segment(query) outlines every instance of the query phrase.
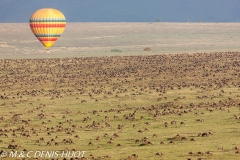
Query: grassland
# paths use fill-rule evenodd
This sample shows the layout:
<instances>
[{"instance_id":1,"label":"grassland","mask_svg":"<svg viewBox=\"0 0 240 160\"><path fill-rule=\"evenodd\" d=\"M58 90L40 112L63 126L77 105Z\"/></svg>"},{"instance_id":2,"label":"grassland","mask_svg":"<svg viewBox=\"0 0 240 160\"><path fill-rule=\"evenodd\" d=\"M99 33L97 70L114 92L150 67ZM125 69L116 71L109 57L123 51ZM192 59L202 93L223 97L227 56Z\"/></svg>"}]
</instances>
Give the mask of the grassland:
<instances>
[{"instance_id":1,"label":"grassland","mask_svg":"<svg viewBox=\"0 0 240 160\"><path fill-rule=\"evenodd\" d=\"M240 35L239 31L240 25L239 23L67 23L66 29L62 35L52 48L50 53L46 53L45 49L42 45L32 33L28 23L5 23L0 25L0 51L1 49L0 58L53 58L76 57L107 56L118 56L141 55L145 55L187 53L221 52L235 51L239 51L239 47ZM153 49L149 52L142 51L146 47ZM115 49L121 50L123 52L111 52Z\"/></svg>"},{"instance_id":2,"label":"grassland","mask_svg":"<svg viewBox=\"0 0 240 160\"><path fill-rule=\"evenodd\" d=\"M176 160L225 159L239 160L240 144L240 60L239 45L240 37L239 32L240 24L236 23L68 23L66 30L52 48L50 53L46 53L43 47L33 35L30 30L28 24L16 24L0 24L0 148L0 156L4 150L8 152L15 151L26 153L30 151L86 151L83 159L103 159L124 160L137 159L141 160L148 159ZM9 159L28 159L24 156ZM54 159L63 159L61 156ZM148 52L143 50L149 48Z\"/></svg>"},{"instance_id":3,"label":"grassland","mask_svg":"<svg viewBox=\"0 0 240 160\"><path fill-rule=\"evenodd\" d=\"M85 151L84 159L161 159L165 160L210 159L239 159L240 136L239 132L240 118L240 65L240 52L215 52L214 53L176 54L151 55L147 56L126 56L70 58L34 59L0 59L0 120L0 144L0 150L9 151L34 151L39 150L70 151L74 150Z\"/></svg>"}]
</instances>

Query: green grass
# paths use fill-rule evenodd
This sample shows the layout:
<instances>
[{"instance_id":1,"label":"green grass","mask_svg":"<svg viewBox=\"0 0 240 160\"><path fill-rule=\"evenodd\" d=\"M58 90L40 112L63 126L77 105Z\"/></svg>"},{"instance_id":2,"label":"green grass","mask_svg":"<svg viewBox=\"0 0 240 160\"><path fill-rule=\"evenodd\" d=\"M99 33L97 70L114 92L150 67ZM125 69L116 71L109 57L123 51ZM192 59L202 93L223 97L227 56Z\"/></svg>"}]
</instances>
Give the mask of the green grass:
<instances>
[{"instance_id":1,"label":"green grass","mask_svg":"<svg viewBox=\"0 0 240 160\"><path fill-rule=\"evenodd\" d=\"M0 134L1 145L0 149L9 151L8 146L14 138L14 143L21 146L15 150L20 151L24 149L28 151L44 150L49 151L75 150L86 151L85 156L89 159L93 156L97 159L107 155L114 159L125 159L133 154L137 154L139 159L177 159L181 160L202 158L211 159L237 159L240 154L235 154L233 147L240 146L239 125L240 121L233 117L240 116L239 103L239 76L238 72L239 52L226 53L166 55L119 57L104 57L45 59L1 60L0 67L2 71L0 75L0 95L7 98L0 99L0 117L6 118L0 122L1 130ZM145 136L153 144L147 144L143 142L135 143L137 139L141 141ZM68 138L72 139L75 144L65 144L61 141ZM205 137L198 136L198 133L211 132L212 134ZM196 155L197 152L206 152L210 151L213 155ZM51 139L55 140L59 145L46 145ZM12 118L14 114L21 114L18 122ZM174 138L178 134L188 140L182 140ZM44 136L44 141L39 144L35 142ZM20 136L21 133L29 133L30 137ZM163 153L163 157L154 155L159 152ZM95 128L91 127L94 120L97 124ZM110 138L114 138L112 144L108 144ZM88 122L83 122L83 119L89 117ZM100 141L95 140L98 136L102 137ZM13 128L15 131L16 137L12 135ZM41 114L45 115L43 119L39 119ZM119 130L118 125L125 125ZM120 137L113 137L115 132ZM168 144L172 139L175 144ZM1 134L6 132L8 138ZM194 155L189 155L188 152L194 152ZM27 120L29 124L25 124L23 120ZM168 123L168 127L164 127L164 123ZM171 121L176 121L176 124L171 124ZM122 147L115 147L120 143ZM98 113L93 114L93 109ZM197 119L204 120L200 123ZM180 121L186 124L180 125ZM138 133L140 129L144 133ZM190 141L191 137L196 141ZM94 145L88 145L90 141ZM157 133L157 137L152 136ZM80 138L75 138L76 134ZM109 134L104 137L105 133Z\"/></svg>"}]
</instances>

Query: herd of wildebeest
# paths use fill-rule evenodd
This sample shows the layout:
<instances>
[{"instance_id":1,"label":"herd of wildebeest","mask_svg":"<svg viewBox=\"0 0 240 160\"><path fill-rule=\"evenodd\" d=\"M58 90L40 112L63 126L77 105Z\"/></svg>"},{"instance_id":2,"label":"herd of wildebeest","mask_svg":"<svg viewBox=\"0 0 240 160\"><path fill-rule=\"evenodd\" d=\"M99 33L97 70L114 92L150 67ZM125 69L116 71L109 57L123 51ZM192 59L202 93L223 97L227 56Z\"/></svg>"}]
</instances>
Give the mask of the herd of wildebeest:
<instances>
[{"instance_id":1,"label":"herd of wildebeest","mask_svg":"<svg viewBox=\"0 0 240 160\"><path fill-rule=\"evenodd\" d=\"M200 132L197 131L196 124L207 126L208 117L215 113L219 113L221 118L221 114L230 114L230 123L239 128L240 120L240 52L213 52L215 53L171 54L140 56L87 57L75 58L27 59L0 59L0 148L1 152L39 150L86 151L83 157L60 158L56 157L48 159L145 159L169 159L175 155L175 159L212 159L225 150L227 154L240 157L240 138L236 136L236 143L226 150L223 145L208 151L202 148L196 150L187 148L185 152L178 151L174 152L170 149L177 146L181 147L191 145L205 143L216 135L214 127L222 124L211 124ZM40 157L35 159L45 159Z\"/></svg>"}]
</instances>

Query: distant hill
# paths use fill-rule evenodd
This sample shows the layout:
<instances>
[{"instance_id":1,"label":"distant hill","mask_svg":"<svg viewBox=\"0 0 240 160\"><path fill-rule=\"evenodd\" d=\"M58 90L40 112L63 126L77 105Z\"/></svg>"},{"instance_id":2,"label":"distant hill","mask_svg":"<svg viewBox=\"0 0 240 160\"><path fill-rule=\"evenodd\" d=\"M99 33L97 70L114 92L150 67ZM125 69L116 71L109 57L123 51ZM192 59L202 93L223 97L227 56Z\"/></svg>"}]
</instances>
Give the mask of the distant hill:
<instances>
[{"instance_id":1,"label":"distant hill","mask_svg":"<svg viewBox=\"0 0 240 160\"><path fill-rule=\"evenodd\" d=\"M205 22L240 22L240 0L0 0L0 22L28 22L31 15L37 9L48 7L59 9L65 15L68 22L154 22L157 20L165 22L187 22L185 21L196 22L202 21Z\"/></svg>"}]
</instances>

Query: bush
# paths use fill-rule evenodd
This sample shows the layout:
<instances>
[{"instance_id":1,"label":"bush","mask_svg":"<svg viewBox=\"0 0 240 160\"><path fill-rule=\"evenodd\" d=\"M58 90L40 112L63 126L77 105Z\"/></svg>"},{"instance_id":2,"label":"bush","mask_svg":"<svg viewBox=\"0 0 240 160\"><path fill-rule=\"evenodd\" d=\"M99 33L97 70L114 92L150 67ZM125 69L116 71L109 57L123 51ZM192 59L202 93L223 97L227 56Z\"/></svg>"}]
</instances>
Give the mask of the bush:
<instances>
[{"instance_id":1,"label":"bush","mask_svg":"<svg viewBox=\"0 0 240 160\"><path fill-rule=\"evenodd\" d=\"M147 47L143 49L145 50L143 51L149 51L153 50L149 47Z\"/></svg>"},{"instance_id":2,"label":"bush","mask_svg":"<svg viewBox=\"0 0 240 160\"><path fill-rule=\"evenodd\" d=\"M117 49L112 49L111 52L123 52L121 50Z\"/></svg>"}]
</instances>

